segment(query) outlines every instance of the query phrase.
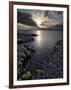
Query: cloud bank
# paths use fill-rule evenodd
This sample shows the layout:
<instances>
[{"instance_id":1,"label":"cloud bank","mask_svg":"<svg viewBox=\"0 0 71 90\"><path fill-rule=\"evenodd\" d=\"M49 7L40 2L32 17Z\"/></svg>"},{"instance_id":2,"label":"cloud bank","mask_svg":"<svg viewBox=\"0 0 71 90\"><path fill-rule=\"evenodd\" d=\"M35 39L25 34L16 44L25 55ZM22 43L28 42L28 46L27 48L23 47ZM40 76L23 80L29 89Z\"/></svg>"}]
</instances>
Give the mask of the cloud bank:
<instances>
[{"instance_id":1,"label":"cloud bank","mask_svg":"<svg viewBox=\"0 0 71 90\"><path fill-rule=\"evenodd\" d=\"M29 26L34 27L47 28L52 27L58 25L63 25L63 12L61 11L57 11L43 10L33 10L29 9L31 10L25 9L18 9L17 12L17 20L18 22L26 25L26 27Z\"/></svg>"}]
</instances>

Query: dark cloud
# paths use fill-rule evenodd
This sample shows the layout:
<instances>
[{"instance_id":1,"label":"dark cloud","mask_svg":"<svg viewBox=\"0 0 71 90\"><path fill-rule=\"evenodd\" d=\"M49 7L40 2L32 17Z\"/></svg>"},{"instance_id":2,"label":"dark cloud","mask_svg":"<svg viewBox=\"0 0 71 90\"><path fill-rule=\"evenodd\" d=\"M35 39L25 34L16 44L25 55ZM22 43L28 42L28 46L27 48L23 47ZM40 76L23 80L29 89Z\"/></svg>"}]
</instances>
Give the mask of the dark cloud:
<instances>
[{"instance_id":1,"label":"dark cloud","mask_svg":"<svg viewBox=\"0 0 71 90\"><path fill-rule=\"evenodd\" d=\"M45 11L45 12L44 16L46 17L49 16L47 17L52 18L58 16L62 16L63 18L63 11L53 11L49 10L51 11Z\"/></svg>"},{"instance_id":2,"label":"dark cloud","mask_svg":"<svg viewBox=\"0 0 71 90\"><path fill-rule=\"evenodd\" d=\"M33 16L29 13L24 12L24 13L20 11L17 11L17 22L28 25L33 26L37 26L36 22L33 21L32 17Z\"/></svg>"}]
</instances>

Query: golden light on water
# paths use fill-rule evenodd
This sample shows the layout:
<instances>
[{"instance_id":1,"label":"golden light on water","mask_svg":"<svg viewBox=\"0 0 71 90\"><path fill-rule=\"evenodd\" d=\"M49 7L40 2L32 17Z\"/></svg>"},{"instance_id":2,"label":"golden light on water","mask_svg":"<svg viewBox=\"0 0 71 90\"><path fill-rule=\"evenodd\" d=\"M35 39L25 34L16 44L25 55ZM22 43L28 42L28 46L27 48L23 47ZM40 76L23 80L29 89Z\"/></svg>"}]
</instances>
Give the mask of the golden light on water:
<instances>
[{"instance_id":1,"label":"golden light on water","mask_svg":"<svg viewBox=\"0 0 71 90\"><path fill-rule=\"evenodd\" d=\"M38 30L36 32L38 36L37 37L37 44L41 44L42 36L41 37L41 32L42 31Z\"/></svg>"}]
</instances>

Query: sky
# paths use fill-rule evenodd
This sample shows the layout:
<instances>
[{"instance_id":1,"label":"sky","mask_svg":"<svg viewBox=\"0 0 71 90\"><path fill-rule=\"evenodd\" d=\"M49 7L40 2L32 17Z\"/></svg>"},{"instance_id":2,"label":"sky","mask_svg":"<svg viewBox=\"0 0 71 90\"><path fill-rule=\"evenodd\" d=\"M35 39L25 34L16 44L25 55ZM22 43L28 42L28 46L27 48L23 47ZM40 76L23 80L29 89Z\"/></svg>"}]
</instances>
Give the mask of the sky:
<instances>
[{"instance_id":1,"label":"sky","mask_svg":"<svg viewBox=\"0 0 71 90\"><path fill-rule=\"evenodd\" d=\"M37 25L38 27L43 28L47 28L51 27L55 25L62 25L63 23L63 11L57 11L43 10L34 10L28 9L30 10L26 9L18 9L17 11L22 13L24 15L26 12L26 15L29 14L28 19L25 20L30 21L31 21L30 24L31 22L36 23L35 26ZM27 26L27 23L26 24ZM32 24L32 26L33 26L33 25Z\"/></svg>"}]
</instances>

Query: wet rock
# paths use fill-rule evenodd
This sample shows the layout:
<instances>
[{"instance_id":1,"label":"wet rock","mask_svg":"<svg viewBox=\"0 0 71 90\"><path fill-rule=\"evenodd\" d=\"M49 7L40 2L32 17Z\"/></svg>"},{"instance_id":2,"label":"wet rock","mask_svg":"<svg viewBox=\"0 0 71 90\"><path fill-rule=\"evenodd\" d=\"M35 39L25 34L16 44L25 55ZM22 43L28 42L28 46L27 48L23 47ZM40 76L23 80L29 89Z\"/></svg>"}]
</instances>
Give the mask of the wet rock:
<instances>
[{"instance_id":1,"label":"wet rock","mask_svg":"<svg viewBox=\"0 0 71 90\"><path fill-rule=\"evenodd\" d=\"M30 79L30 78L32 75L30 71L28 71L22 75L21 78L22 80L26 80Z\"/></svg>"}]
</instances>

